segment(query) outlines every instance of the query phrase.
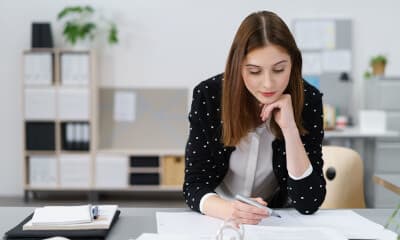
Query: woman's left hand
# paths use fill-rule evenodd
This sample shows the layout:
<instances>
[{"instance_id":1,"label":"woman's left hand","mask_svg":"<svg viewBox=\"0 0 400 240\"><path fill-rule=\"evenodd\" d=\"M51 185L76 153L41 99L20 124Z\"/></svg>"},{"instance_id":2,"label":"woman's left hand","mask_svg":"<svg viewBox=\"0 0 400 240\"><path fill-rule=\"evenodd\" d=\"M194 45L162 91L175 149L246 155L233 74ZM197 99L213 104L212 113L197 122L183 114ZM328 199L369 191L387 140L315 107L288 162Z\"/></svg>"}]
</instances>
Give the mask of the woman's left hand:
<instances>
[{"instance_id":1,"label":"woman's left hand","mask_svg":"<svg viewBox=\"0 0 400 240\"><path fill-rule=\"evenodd\" d=\"M274 118L274 119L281 129L283 131L287 129L293 128L297 128L294 118L292 103L291 96L290 94L282 94L279 99L274 102L269 104L265 104L262 108L260 116L263 122L270 118L272 114Z\"/></svg>"}]
</instances>

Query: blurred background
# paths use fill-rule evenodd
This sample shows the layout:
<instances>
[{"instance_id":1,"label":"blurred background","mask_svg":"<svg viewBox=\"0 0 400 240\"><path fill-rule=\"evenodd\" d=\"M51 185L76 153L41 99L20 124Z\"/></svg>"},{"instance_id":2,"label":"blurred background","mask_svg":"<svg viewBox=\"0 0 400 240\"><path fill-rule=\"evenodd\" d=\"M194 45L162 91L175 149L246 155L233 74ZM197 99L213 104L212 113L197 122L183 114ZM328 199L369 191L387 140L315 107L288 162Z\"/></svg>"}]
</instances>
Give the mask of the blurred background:
<instances>
[{"instance_id":1,"label":"blurred background","mask_svg":"<svg viewBox=\"0 0 400 240\"><path fill-rule=\"evenodd\" d=\"M71 0L9 1L1 0L0 89L0 154L0 205L20 205L72 201L118 201L128 206L184 206L181 190L184 168L184 149L188 133L187 113L190 107L192 89L199 82L224 71L227 54L238 26L247 15L257 10L268 10L277 13L289 26L303 55L303 77L324 93L324 119L325 135L324 146L339 146L354 151L357 165L344 161L349 155L341 148L330 152L327 147L324 171L331 191L345 192L344 188L351 186L361 200L350 207L365 207L394 208L399 201L400 157L400 53L399 49L400 35L396 25L400 20L398 12L400 2L394 0L372 1L320 1L314 0L284 1L208 1L159 0L107 1L101 0L83 1ZM330 205L326 207L344 207L339 205Z\"/></svg>"}]
</instances>

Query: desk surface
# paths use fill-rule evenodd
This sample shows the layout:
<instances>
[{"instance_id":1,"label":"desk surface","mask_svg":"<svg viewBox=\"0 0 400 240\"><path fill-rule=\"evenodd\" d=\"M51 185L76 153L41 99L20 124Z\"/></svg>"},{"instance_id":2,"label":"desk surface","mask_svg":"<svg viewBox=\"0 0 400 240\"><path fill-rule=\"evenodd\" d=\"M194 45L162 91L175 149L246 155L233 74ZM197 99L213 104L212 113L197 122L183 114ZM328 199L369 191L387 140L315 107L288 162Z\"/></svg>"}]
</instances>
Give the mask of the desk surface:
<instances>
[{"instance_id":1,"label":"desk surface","mask_svg":"<svg viewBox=\"0 0 400 240\"><path fill-rule=\"evenodd\" d=\"M326 130L325 133L324 137L327 139L332 138L395 138L400 136L400 133L396 131L388 130L384 132L369 132L361 131L359 127L348 127L342 130Z\"/></svg>"},{"instance_id":2,"label":"desk surface","mask_svg":"<svg viewBox=\"0 0 400 240\"><path fill-rule=\"evenodd\" d=\"M179 208L180 209L164 208L121 208L121 215L119 220L110 233L107 239L112 240L123 240L134 239L144 232L153 233L157 232L155 213L158 211L187 211L187 209ZM0 231L2 235L21 221L29 214L33 212L34 208L30 207L0 207ZM379 224L385 224L390 215L393 213L393 209L355 209L355 212Z\"/></svg>"},{"instance_id":3,"label":"desk surface","mask_svg":"<svg viewBox=\"0 0 400 240\"><path fill-rule=\"evenodd\" d=\"M397 194L400 195L400 174L375 174L373 178L374 182Z\"/></svg>"}]
</instances>

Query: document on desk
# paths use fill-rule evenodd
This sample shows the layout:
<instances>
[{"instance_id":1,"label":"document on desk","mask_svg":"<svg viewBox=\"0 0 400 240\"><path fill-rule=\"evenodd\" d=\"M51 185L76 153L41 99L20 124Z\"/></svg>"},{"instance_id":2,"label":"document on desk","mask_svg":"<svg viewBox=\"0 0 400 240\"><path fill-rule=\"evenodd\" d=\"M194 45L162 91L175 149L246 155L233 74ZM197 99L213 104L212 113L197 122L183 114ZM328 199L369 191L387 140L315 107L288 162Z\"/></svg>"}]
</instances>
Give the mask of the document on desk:
<instances>
[{"instance_id":1,"label":"document on desk","mask_svg":"<svg viewBox=\"0 0 400 240\"><path fill-rule=\"evenodd\" d=\"M310 227L321 227L332 228L340 232L349 239L382 239L382 234L384 234L385 230L383 226L373 222L359 215L351 210L320 210L311 215L303 215L295 210L287 210L283 211L277 211L282 217L281 219L269 218L265 219L259 224L265 226L274 226L297 227L301 226Z\"/></svg>"},{"instance_id":2,"label":"document on desk","mask_svg":"<svg viewBox=\"0 0 400 240\"><path fill-rule=\"evenodd\" d=\"M350 210L320 210L312 215L303 215L294 210L279 210L275 211L282 217L280 218L270 217L263 220L258 226L260 229L252 228L255 226L245 225L246 235L264 228L270 231L275 228L276 231L280 231L280 228L291 229L308 229L312 228L325 229L331 229L336 231L348 239L388 239L381 236L393 235L389 231L384 229L381 225L375 223L361 216ZM189 234L201 236L205 236L216 233L224 221L192 212L156 212L158 234L180 234L182 235ZM304 235L299 235L296 237L309 237Z\"/></svg>"},{"instance_id":3,"label":"document on desk","mask_svg":"<svg viewBox=\"0 0 400 240\"><path fill-rule=\"evenodd\" d=\"M192 212L175 213L165 212L157 212L156 216L157 222L158 234L146 235L139 238L136 240L168 240L173 239L182 240L187 239L193 240L214 239L217 232L222 225L224 221ZM318 240L322 239L329 240L346 240L345 236L334 229L328 228L304 227L289 227L266 226L244 225L245 240L262 240L266 239L271 240ZM233 237L236 235L229 230L224 233L224 237Z\"/></svg>"}]
</instances>

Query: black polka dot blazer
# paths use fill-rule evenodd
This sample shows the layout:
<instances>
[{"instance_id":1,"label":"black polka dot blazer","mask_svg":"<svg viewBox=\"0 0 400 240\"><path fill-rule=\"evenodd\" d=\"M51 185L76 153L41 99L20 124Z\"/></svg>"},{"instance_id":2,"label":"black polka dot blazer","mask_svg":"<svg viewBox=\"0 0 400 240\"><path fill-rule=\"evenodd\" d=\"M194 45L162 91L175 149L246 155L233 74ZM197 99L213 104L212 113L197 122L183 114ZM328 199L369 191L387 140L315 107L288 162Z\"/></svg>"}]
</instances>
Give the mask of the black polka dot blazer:
<instances>
[{"instance_id":1,"label":"black polka dot blazer","mask_svg":"<svg viewBox=\"0 0 400 240\"><path fill-rule=\"evenodd\" d=\"M183 192L187 205L192 209L199 212L199 204L201 199L205 194L213 192L222 181L228 170L230 156L236 147L225 147L221 140L222 131L221 110L221 100L223 73L202 82L194 88L191 109L189 113L190 130L185 152L185 177L183 187ZM273 170L279 184L279 189L269 201L268 205L275 208L288 207L293 207L303 214L310 214L315 212L323 202L326 193L325 182L322 171L323 162L322 157L322 142L324 134L323 128L322 93L303 80L304 85L305 97L303 113L303 126L310 132L306 135L300 137L313 167L312 174L303 179L294 180L289 177L286 165L285 146L284 140L275 139L272 144L273 152Z\"/></svg>"}]
</instances>

